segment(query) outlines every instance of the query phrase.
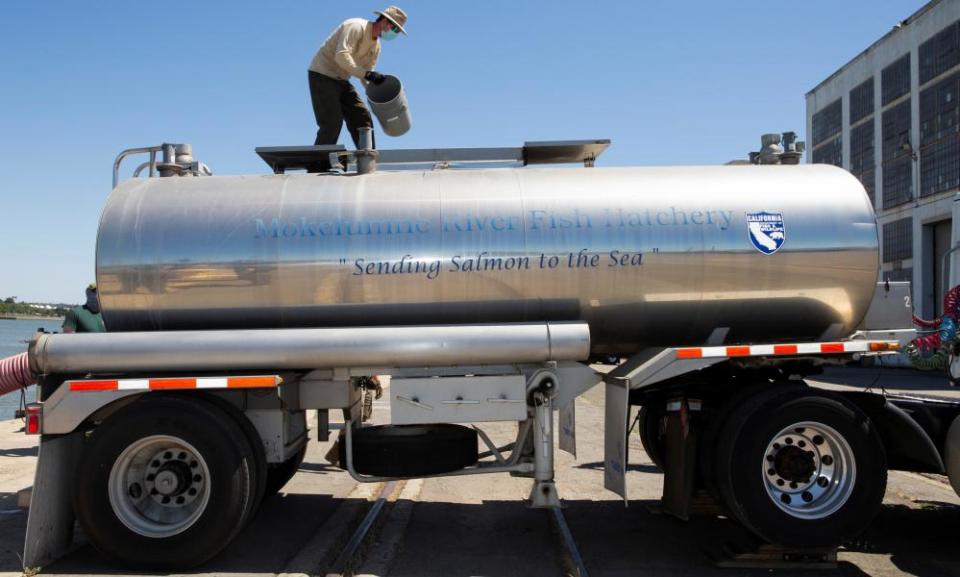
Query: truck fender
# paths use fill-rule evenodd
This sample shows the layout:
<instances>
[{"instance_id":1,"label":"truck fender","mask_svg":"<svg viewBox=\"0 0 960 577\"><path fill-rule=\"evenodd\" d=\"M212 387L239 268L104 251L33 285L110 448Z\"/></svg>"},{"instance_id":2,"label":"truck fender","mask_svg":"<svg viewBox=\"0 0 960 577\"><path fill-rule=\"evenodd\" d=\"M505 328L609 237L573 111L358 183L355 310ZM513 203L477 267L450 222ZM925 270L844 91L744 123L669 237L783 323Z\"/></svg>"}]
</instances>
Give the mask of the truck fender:
<instances>
[{"instance_id":1,"label":"truck fender","mask_svg":"<svg viewBox=\"0 0 960 577\"><path fill-rule=\"evenodd\" d=\"M960 496L960 416L957 416L953 421L947 432L944 451L946 460L946 470L951 484L955 492Z\"/></svg>"},{"instance_id":2,"label":"truck fender","mask_svg":"<svg viewBox=\"0 0 960 577\"><path fill-rule=\"evenodd\" d=\"M860 408L875 424L883 442L887 455L889 469L936 473L944 473L945 467L937 446L926 431L903 409L891 403L882 396L874 393L850 392L841 394Z\"/></svg>"}]
</instances>

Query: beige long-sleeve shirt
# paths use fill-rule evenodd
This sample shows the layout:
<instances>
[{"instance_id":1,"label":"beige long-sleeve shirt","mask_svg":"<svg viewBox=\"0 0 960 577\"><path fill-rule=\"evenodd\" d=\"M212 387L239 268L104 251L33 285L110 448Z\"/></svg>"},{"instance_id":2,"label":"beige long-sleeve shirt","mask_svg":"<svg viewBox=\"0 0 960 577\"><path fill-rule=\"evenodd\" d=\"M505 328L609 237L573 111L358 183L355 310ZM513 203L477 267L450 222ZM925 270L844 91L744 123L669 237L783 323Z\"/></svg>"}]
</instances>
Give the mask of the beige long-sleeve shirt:
<instances>
[{"instance_id":1,"label":"beige long-sleeve shirt","mask_svg":"<svg viewBox=\"0 0 960 577\"><path fill-rule=\"evenodd\" d=\"M362 18L354 18L342 22L325 41L310 63L309 70L331 77L345 80L352 76L362 79L366 72L373 69L380 54L380 39L374 38L372 28L374 23Z\"/></svg>"}]
</instances>

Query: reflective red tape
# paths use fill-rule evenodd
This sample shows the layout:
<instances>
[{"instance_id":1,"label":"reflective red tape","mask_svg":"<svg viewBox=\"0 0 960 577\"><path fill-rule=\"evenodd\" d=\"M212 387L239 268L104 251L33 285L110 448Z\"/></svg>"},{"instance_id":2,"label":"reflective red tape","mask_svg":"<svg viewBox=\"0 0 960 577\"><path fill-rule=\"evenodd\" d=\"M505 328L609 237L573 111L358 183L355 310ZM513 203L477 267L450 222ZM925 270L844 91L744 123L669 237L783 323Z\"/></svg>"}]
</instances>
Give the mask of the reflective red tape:
<instances>
[{"instance_id":1,"label":"reflective red tape","mask_svg":"<svg viewBox=\"0 0 960 577\"><path fill-rule=\"evenodd\" d=\"M678 359L687 359L702 358L702 349L696 348L687 348L685 349L677 349L676 353Z\"/></svg>"},{"instance_id":2,"label":"reflective red tape","mask_svg":"<svg viewBox=\"0 0 960 577\"><path fill-rule=\"evenodd\" d=\"M194 378L172 378L168 379L149 379L149 388L152 390L166 390L189 389L195 389L197 385L197 380Z\"/></svg>"},{"instance_id":3,"label":"reflective red tape","mask_svg":"<svg viewBox=\"0 0 960 577\"><path fill-rule=\"evenodd\" d=\"M227 388L252 388L273 387L277 385L277 378L273 376L254 376L250 377L231 377L227 378Z\"/></svg>"},{"instance_id":4,"label":"reflective red tape","mask_svg":"<svg viewBox=\"0 0 960 577\"><path fill-rule=\"evenodd\" d=\"M69 381L70 391L159 390L178 390L238 388L268 388L278 386L283 380L277 375L259 376L221 377L139 379L117 380L91 380Z\"/></svg>"},{"instance_id":5,"label":"reflective red tape","mask_svg":"<svg viewBox=\"0 0 960 577\"><path fill-rule=\"evenodd\" d=\"M742 345L721 347L696 347L675 349L676 358L680 360L710 358L746 357L751 356L840 354L875 351L897 350L896 342L880 342L852 341L848 342L809 343L764 345Z\"/></svg>"},{"instance_id":6,"label":"reflective red tape","mask_svg":"<svg viewBox=\"0 0 960 577\"><path fill-rule=\"evenodd\" d=\"M115 380L89 380L85 381L70 381L70 391L111 391L119 389L119 382Z\"/></svg>"}]
</instances>

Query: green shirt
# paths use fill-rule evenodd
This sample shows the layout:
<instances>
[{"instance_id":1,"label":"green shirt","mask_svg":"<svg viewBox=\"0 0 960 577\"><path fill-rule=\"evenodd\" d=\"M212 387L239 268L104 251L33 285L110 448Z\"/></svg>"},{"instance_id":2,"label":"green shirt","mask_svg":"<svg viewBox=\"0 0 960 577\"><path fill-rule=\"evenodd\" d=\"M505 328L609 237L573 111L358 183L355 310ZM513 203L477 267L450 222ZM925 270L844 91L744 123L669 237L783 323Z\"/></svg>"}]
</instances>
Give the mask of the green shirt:
<instances>
[{"instance_id":1,"label":"green shirt","mask_svg":"<svg viewBox=\"0 0 960 577\"><path fill-rule=\"evenodd\" d=\"M69 329L77 333L92 332L105 332L105 327L100 313L94 313L87 309L85 305L75 307L67 312L62 327L64 330Z\"/></svg>"}]
</instances>

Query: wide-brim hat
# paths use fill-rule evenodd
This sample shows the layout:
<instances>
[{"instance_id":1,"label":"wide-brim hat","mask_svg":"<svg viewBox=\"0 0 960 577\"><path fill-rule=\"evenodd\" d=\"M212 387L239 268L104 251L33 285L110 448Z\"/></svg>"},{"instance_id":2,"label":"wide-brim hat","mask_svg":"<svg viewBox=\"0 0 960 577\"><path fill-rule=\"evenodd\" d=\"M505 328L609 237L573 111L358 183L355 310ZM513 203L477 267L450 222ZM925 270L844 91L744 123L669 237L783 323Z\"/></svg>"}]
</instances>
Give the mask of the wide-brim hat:
<instances>
[{"instance_id":1,"label":"wide-brim hat","mask_svg":"<svg viewBox=\"0 0 960 577\"><path fill-rule=\"evenodd\" d=\"M404 26L407 21L407 15L403 10L396 6L390 6L382 11L374 11L374 13L387 19L398 28L405 35L407 35Z\"/></svg>"}]
</instances>

